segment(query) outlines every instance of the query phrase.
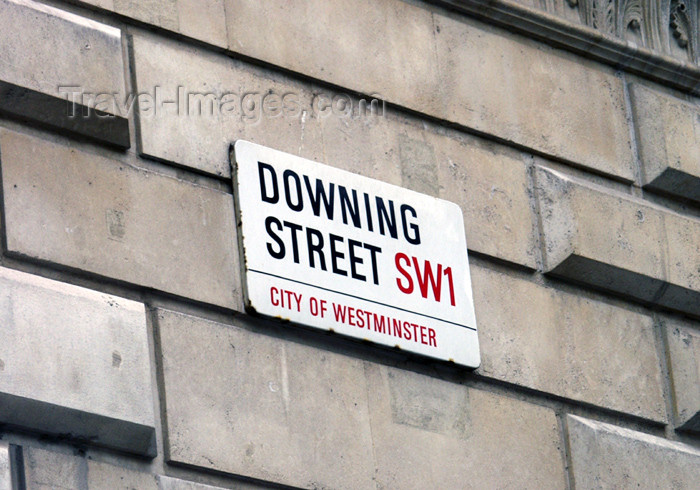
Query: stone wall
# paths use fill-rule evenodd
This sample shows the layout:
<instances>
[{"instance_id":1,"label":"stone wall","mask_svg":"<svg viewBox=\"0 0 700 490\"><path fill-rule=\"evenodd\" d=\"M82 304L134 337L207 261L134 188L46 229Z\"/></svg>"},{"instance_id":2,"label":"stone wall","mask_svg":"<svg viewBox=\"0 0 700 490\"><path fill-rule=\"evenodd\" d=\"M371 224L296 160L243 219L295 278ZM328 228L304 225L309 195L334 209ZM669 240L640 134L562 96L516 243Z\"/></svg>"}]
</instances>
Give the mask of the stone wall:
<instances>
[{"instance_id":1,"label":"stone wall","mask_svg":"<svg viewBox=\"0 0 700 490\"><path fill-rule=\"evenodd\" d=\"M700 472L700 127L697 2L326 0L287 2L271 0L0 0L0 489L422 488L695 488ZM458 203L464 213L482 361L475 371L261 318L244 312L229 147L240 138Z\"/></svg>"}]
</instances>

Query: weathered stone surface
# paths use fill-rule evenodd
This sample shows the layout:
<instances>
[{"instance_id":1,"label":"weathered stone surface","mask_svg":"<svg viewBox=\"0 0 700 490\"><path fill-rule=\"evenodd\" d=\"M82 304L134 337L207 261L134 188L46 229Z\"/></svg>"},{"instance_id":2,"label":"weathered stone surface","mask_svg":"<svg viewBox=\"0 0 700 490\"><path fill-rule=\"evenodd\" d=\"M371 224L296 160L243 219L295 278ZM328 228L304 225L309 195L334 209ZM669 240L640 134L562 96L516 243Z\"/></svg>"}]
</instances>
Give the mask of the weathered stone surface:
<instances>
[{"instance_id":1,"label":"weathered stone surface","mask_svg":"<svg viewBox=\"0 0 700 490\"><path fill-rule=\"evenodd\" d=\"M237 110L231 113L177 115L177 106L164 106L163 112L140 115L141 149L145 155L195 167L213 174L230 175L228 160L229 143L237 139L244 139L422 192L456 201L463 209L469 248L535 269L535 220L529 203L527 168L518 152L455 131L443 132L414 125L393 114L372 115L360 113L360 100L344 96L354 109L353 114L342 115L338 109L334 115L326 105L332 102L334 95L323 92L314 95L310 87L280 77L274 81L266 77L266 72L230 59L205 53L173 43L165 43L147 36L138 36L133 39L139 88L160 85L163 100L175 99L179 87L187 87L194 93L201 90L220 97L227 92L235 92L252 104L246 111ZM286 99L289 111L272 109L283 106Z\"/></svg>"},{"instance_id":2,"label":"weathered stone surface","mask_svg":"<svg viewBox=\"0 0 700 490\"><path fill-rule=\"evenodd\" d=\"M659 360L655 348L652 318L601 302L542 286L520 278L510 276L472 264L471 272L482 359L480 374L541 391L660 422L666 422L666 414Z\"/></svg>"},{"instance_id":3,"label":"weathered stone surface","mask_svg":"<svg viewBox=\"0 0 700 490\"><path fill-rule=\"evenodd\" d=\"M13 490L12 485L12 478L10 465L9 444L0 441L0 490Z\"/></svg>"},{"instance_id":4,"label":"weathered stone surface","mask_svg":"<svg viewBox=\"0 0 700 490\"><path fill-rule=\"evenodd\" d=\"M0 54L0 113L41 124L52 129L85 136L127 149L130 145L127 119L120 109L125 99L124 63L122 57L121 34L119 30L30 0L0 0L0 45L4 46ZM104 117L94 112L96 108L111 114L111 117Z\"/></svg>"},{"instance_id":5,"label":"weathered stone surface","mask_svg":"<svg viewBox=\"0 0 700 490\"><path fill-rule=\"evenodd\" d=\"M160 490L219 490L223 487L217 487L170 477L164 476L157 476L159 487ZM250 490L268 488L268 487L245 482L236 482L235 489L238 490Z\"/></svg>"},{"instance_id":6,"label":"weathered stone surface","mask_svg":"<svg viewBox=\"0 0 700 490\"><path fill-rule=\"evenodd\" d=\"M215 490L222 488L160 475L155 475L141 471L135 471L124 467L97 461L90 458L25 446L23 449L26 487L27 490L51 490L59 488L71 489L110 490ZM265 487L245 482L236 482L236 489L258 489ZM0 490L6 490L2 485L2 480L0 475ZM12 490L8 485L7 490Z\"/></svg>"},{"instance_id":7,"label":"weathered stone surface","mask_svg":"<svg viewBox=\"0 0 700 490\"><path fill-rule=\"evenodd\" d=\"M629 181L634 179L634 160L625 110L623 82L612 70L597 64L559 52L543 44L511 38L488 27L462 19L435 16L437 53L439 58L440 86L445 101L444 118L523 145L539 152L565 159L603 173Z\"/></svg>"},{"instance_id":8,"label":"weathered stone surface","mask_svg":"<svg viewBox=\"0 0 700 490\"><path fill-rule=\"evenodd\" d=\"M59 488L65 489L116 490L216 490L222 488L161 475L155 475L142 471L137 471L124 467L97 461L91 458L41 449L35 447L25 446L23 450L24 458L24 475L27 490L53 490ZM237 482L234 488L243 490L269 488L245 482ZM11 490L10 486L2 487L3 480L0 473L0 490ZM0 455L2 444L0 443Z\"/></svg>"},{"instance_id":9,"label":"weathered stone surface","mask_svg":"<svg viewBox=\"0 0 700 490\"><path fill-rule=\"evenodd\" d=\"M393 102L423 107L433 107L441 101L437 89L440 80L435 53L433 16L429 11L406 2L391 0L355 0L340 2L314 0L301 3L267 4L246 0L225 0L230 49L353 90L368 94L378 93ZM259 36L259 32L268 32L265 42Z\"/></svg>"},{"instance_id":10,"label":"weathered stone surface","mask_svg":"<svg viewBox=\"0 0 700 490\"><path fill-rule=\"evenodd\" d=\"M373 488L374 469L367 403L367 390L361 361L228 326L165 310L158 310L157 321L162 351L167 433L166 451L168 462L186 464L298 487Z\"/></svg>"},{"instance_id":11,"label":"weathered stone surface","mask_svg":"<svg viewBox=\"0 0 700 490\"><path fill-rule=\"evenodd\" d=\"M154 423L150 362L144 305L135 302L0 267L0 323L3 328L3 339L0 345L0 422L53 434L67 434L86 441L131 452L153 455L155 450Z\"/></svg>"},{"instance_id":12,"label":"weathered stone surface","mask_svg":"<svg viewBox=\"0 0 700 490\"><path fill-rule=\"evenodd\" d=\"M659 304L700 316L700 220L671 213L665 213L664 217L667 245L667 278L668 286L659 299Z\"/></svg>"},{"instance_id":13,"label":"weathered stone surface","mask_svg":"<svg viewBox=\"0 0 700 490\"><path fill-rule=\"evenodd\" d=\"M128 17L197 39L219 47L227 47L227 40L224 5L224 0L81 0L82 3L109 10Z\"/></svg>"},{"instance_id":14,"label":"weathered stone surface","mask_svg":"<svg viewBox=\"0 0 700 490\"><path fill-rule=\"evenodd\" d=\"M66 92L59 92L59 87L78 87L84 92L95 94L100 93L116 94L123 101L125 92L124 71L120 31L115 28L29 0L0 0L0 43L3 47L0 57L0 79L14 84L57 97L64 97Z\"/></svg>"},{"instance_id":15,"label":"weathered stone surface","mask_svg":"<svg viewBox=\"0 0 700 490\"><path fill-rule=\"evenodd\" d=\"M179 21L177 9L178 0L112 0L112 9L121 14L141 20L147 23L163 27L169 30L178 31L179 27Z\"/></svg>"},{"instance_id":16,"label":"weathered stone surface","mask_svg":"<svg viewBox=\"0 0 700 490\"><path fill-rule=\"evenodd\" d=\"M0 150L8 252L35 259L51 262L228 308L240 309L238 256L231 195L141 169L67 146L3 130L0 134Z\"/></svg>"},{"instance_id":17,"label":"weathered stone surface","mask_svg":"<svg viewBox=\"0 0 700 490\"><path fill-rule=\"evenodd\" d=\"M319 128L319 120L311 116L312 93L302 85L281 77L279 82L266 76L264 71L239 61L180 44L145 35L133 36L136 79L139 92L151 93L156 107L141 105L139 109L140 150L144 155L196 168L215 175L230 176L228 157L229 145L238 138L247 139L308 158L322 160L322 145Z\"/></svg>"},{"instance_id":18,"label":"weathered stone surface","mask_svg":"<svg viewBox=\"0 0 700 490\"><path fill-rule=\"evenodd\" d=\"M365 367L368 385L374 457L377 469L376 479L378 488L442 488L449 489L484 488L563 488L566 484L556 417L553 411L520 401L405 371L367 363Z\"/></svg>"},{"instance_id":19,"label":"weathered stone surface","mask_svg":"<svg viewBox=\"0 0 700 490\"><path fill-rule=\"evenodd\" d=\"M25 446L23 449L26 486L27 490L76 489L143 490L155 490L159 489L155 476L144 472L140 472L78 456Z\"/></svg>"},{"instance_id":20,"label":"weathered stone surface","mask_svg":"<svg viewBox=\"0 0 700 490\"><path fill-rule=\"evenodd\" d=\"M576 488L697 488L698 470L700 466L700 451L690 446L654 436L575 416L568 415L567 419L574 484Z\"/></svg>"},{"instance_id":21,"label":"weathered stone surface","mask_svg":"<svg viewBox=\"0 0 700 490\"><path fill-rule=\"evenodd\" d=\"M625 111L623 82L610 69L494 29L471 19L448 17L400 0L328 2L324 0L263 6L252 0L227 0L226 7L230 49L364 94L379 94L387 101L499 137L544 153L576 163L627 181L634 180L634 163Z\"/></svg>"},{"instance_id":22,"label":"weathered stone surface","mask_svg":"<svg viewBox=\"0 0 700 490\"><path fill-rule=\"evenodd\" d=\"M531 208L527 168L520 154L495 144L487 144L475 137L451 138L436 134L426 134L425 139L434 149L437 162L437 175L439 187L439 197L456 202L462 208L468 248L483 253L534 269L537 265L536 260L537 236L534 213Z\"/></svg>"},{"instance_id":23,"label":"weathered stone surface","mask_svg":"<svg viewBox=\"0 0 700 490\"><path fill-rule=\"evenodd\" d=\"M159 490L214 490L220 488L202 484L187 481L164 476L158 476Z\"/></svg>"},{"instance_id":24,"label":"weathered stone surface","mask_svg":"<svg viewBox=\"0 0 700 490\"><path fill-rule=\"evenodd\" d=\"M556 419L551 410L400 370L389 369L285 341L169 311L159 309L157 321L163 358L169 461L303 487L368 488L392 488L478 488L519 483L527 487L561 488L565 480Z\"/></svg>"},{"instance_id":25,"label":"weathered stone surface","mask_svg":"<svg viewBox=\"0 0 700 490\"><path fill-rule=\"evenodd\" d=\"M700 432L700 332L688 323L684 323L678 320L667 320L665 324L668 346L669 361L676 421L676 425L684 430Z\"/></svg>"},{"instance_id":26,"label":"weathered stone surface","mask_svg":"<svg viewBox=\"0 0 700 490\"><path fill-rule=\"evenodd\" d=\"M179 32L183 34L218 46L227 47L227 41L226 22L224 0L210 0L206 2L202 2L199 0L177 0L177 5L180 29L179 27Z\"/></svg>"},{"instance_id":27,"label":"weathered stone surface","mask_svg":"<svg viewBox=\"0 0 700 490\"><path fill-rule=\"evenodd\" d=\"M88 461L87 484L86 488L90 489L141 490L146 490L158 488L156 476L148 473L133 471L113 465L94 461Z\"/></svg>"},{"instance_id":28,"label":"weathered stone surface","mask_svg":"<svg viewBox=\"0 0 700 490\"><path fill-rule=\"evenodd\" d=\"M635 125L640 158L643 164L643 182L647 188L657 190L684 198L700 202L700 108L669 96L658 93L638 84L632 84L630 90L633 104Z\"/></svg>"},{"instance_id":29,"label":"weathered stone surface","mask_svg":"<svg viewBox=\"0 0 700 490\"><path fill-rule=\"evenodd\" d=\"M623 195L610 193L598 188L585 187L560 173L538 168L537 182L542 224L545 243L544 252L545 270L557 272L573 260L579 259L591 267L590 275L594 270L594 264L601 262L620 272L608 278L610 290L627 288L632 295L651 301L657 294L664 277L664 263L660 251L665 241L662 213L657 209ZM643 277L643 281L633 280L626 276L624 271ZM582 268L576 279L587 281L586 269Z\"/></svg>"},{"instance_id":30,"label":"weathered stone surface","mask_svg":"<svg viewBox=\"0 0 700 490\"><path fill-rule=\"evenodd\" d=\"M700 234L700 221L670 212L646 202L599 187L582 184L554 171L538 169L537 182L544 242L545 271L563 277L695 315L700 315L700 242L696 239Z\"/></svg>"}]
</instances>

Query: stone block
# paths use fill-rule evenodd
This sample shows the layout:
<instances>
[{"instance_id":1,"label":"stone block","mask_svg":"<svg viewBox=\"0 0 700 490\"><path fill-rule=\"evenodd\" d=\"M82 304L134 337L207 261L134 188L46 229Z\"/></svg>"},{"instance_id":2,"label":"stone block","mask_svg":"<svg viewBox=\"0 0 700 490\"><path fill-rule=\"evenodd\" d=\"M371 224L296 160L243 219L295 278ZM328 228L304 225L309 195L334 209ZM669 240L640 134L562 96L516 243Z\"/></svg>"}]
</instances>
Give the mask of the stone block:
<instances>
[{"instance_id":1,"label":"stone block","mask_svg":"<svg viewBox=\"0 0 700 490\"><path fill-rule=\"evenodd\" d=\"M353 0L342 2L315 0L299 3L264 3L247 0L225 0L230 50L317 78L351 90L367 94L380 94L389 101L415 108L434 107L441 102L440 77L435 53L433 16L430 11L409 3L395 0ZM263 41L259 35L260 31L268 33Z\"/></svg>"},{"instance_id":2,"label":"stone block","mask_svg":"<svg viewBox=\"0 0 700 490\"><path fill-rule=\"evenodd\" d=\"M114 465L95 461L87 461L88 470L87 473L87 486L83 488L93 489L137 490L155 490L158 488L157 479L155 475L144 472L138 472Z\"/></svg>"},{"instance_id":3,"label":"stone block","mask_svg":"<svg viewBox=\"0 0 700 490\"><path fill-rule=\"evenodd\" d=\"M437 178L439 186L439 197L456 202L462 208L468 249L534 269L537 267L537 234L534 214L530 200L530 187L528 173L522 154L493 143L486 143L475 137L450 137L439 134L426 133L425 140L434 150L437 163ZM411 162L403 161L404 168Z\"/></svg>"},{"instance_id":4,"label":"stone block","mask_svg":"<svg viewBox=\"0 0 700 490\"><path fill-rule=\"evenodd\" d=\"M159 490L221 490L222 488L175 478L160 475L157 477L159 486L158 485ZM250 490L268 488L267 486L252 484L254 483L242 482L236 482L235 489L238 490Z\"/></svg>"},{"instance_id":5,"label":"stone block","mask_svg":"<svg viewBox=\"0 0 700 490\"><path fill-rule=\"evenodd\" d=\"M632 100L639 155L643 165L643 184L647 188L694 201L700 202L700 107L666 95L662 94L638 84L631 84L630 91Z\"/></svg>"},{"instance_id":6,"label":"stone block","mask_svg":"<svg viewBox=\"0 0 700 490\"><path fill-rule=\"evenodd\" d=\"M566 482L556 416L552 410L498 395L406 371L365 363L368 387L377 488L440 488L444 489L517 488L565 488Z\"/></svg>"},{"instance_id":7,"label":"stone block","mask_svg":"<svg viewBox=\"0 0 700 490\"><path fill-rule=\"evenodd\" d=\"M227 38L224 5L224 0L80 0L81 3L112 11L121 15L202 41L223 48L227 48Z\"/></svg>"},{"instance_id":8,"label":"stone block","mask_svg":"<svg viewBox=\"0 0 700 490\"><path fill-rule=\"evenodd\" d=\"M671 381L672 385L676 426L683 430L700 432L700 332L689 323L682 322L678 320L667 320L665 324L667 339Z\"/></svg>"},{"instance_id":9,"label":"stone block","mask_svg":"<svg viewBox=\"0 0 700 490\"><path fill-rule=\"evenodd\" d=\"M612 69L556 50L541 43L517 38L476 22L435 15L436 43L439 62L440 87L445 98L444 118L544 153L626 181L634 181L635 167L625 106L624 84Z\"/></svg>"},{"instance_id":10,"label":"stone block","mask_svg":"<svg viewBox=\"0 0 700 490\"><path fill-rule=\"evenodd\" d=\"M380 366L174 312L159 309L157 325L162 352L167 422L168 461L306 488L481 488L509 484L537 488L562 488L565 478L556 417L553 410L416 374Z\"/></svg>"},{"instance_id":11,"label":"stone block","mask_svg":"<svg viewBox=\"0 0 700 490\"><path fill-rule=\"evenodd\" d=\"M158 26L177 32L179 29L178 0L112 0L112 9L120 14L140 20L146 23Z\"/></svg>"},{"instance_id":12,"label":"stone block","mask_svg":"<svg viewBox=\"0 0 700 490\"><path fill-rule=\"evenodd\" d=\"M700 316L700 220L667 212L664 217L667 245L667 287L658 300L659 304Z\"/></svg>"},{"instance_id":13,"label":"stone block","mask_svg":"<svg viewBox=\"0 0 700 490\"><path fill-rule=\"evenodd\" d=\"M697 271L700 266L700 242L696 239L700 232L700 221L676 214L647 202L600 187L580 183L558 172L541 169L537 171L537 183L544 243L545 272L651 303L658 304L694 315L700 315L700 278Z\"/></svg>"},{"instance_id":14,"label":"stone block","mask_svg":"<svg viewBox=\"0 0 700 490\"><path fill-rule=\"evenodd\" d=\"M166 440L167 461L298 487L313 488L325 487L354 489L374 487L374 470L366 388L361 361L221 324L166 310L158 310L157 325L162 353L167 435Z\"/></svg>"},{"instance_id":15,"label":"stone block","mask_svg":"<svg viewBox=\"0 0 700 490\"><path fill-rule=\"evenodd\" d=\"M0 152L4 198L4 217L8 253L57 264L231 309L240 309L238 254L232 195L228 194L83 151L75 145L65 145L3 130L0 134Z\"/></svg>"},{"instance_id":16,"label":"stone block","mask_svg":"<svg viewBox=\"0 0 700 490\"><path fill-rule=\"evenodd\" d=\"M45 433L66 435L87 442L151 456L155 455L155 434L150 362L145 312L142 304L13 270L0 268L0 321L4 332L0 350L0 422Z\"/></svg>"},{"instance_id":17,"label":"stone block","mask_svg":"<svg viewBox=\"0 0 700 490\"><path fill-rule=\"evenodd\" d=\"M10 449L8 444L4 442L0 442L0 490L13 490L13 486L10 462Z\"/></svg>"},{"instance_id":18,"label":"stone block","mask_svg":"<svg viewBox=\"0 0 700 490\"><path fill-rule=\"evenodd\" d=\"M635 165L626 113L623 82L611 69L466 18L432 12L428 8L399 0L330 2L317 0L294 4L264 4L251 0L227 0L226 7L230 50L365 94L379 94L388 102L491 135L626 181L635 180Z\"/></svg>"},{"instance_id":19,"label":"stone block","mask_svg":"<svg viewBox=\"0 0 700 490\"><path fill-rule=\"evenodd\" d=\"M165 476L158 476L159 490L215 490L221 488L183 480Z\"/></svg>"},{"instance_id":20,"label":"stone block","mask_svg":"<svg viewBox=\"0 0 700 490\"><path fill-rule=\"evenodd\" d=\"M79 87L82 91L95 94L100 93L116 94L123 100L126 92L120 30L31 0L0 0L0 36L4 48L0 54L0 79L42 93L63 98L67 92L59 92L60 87Z\"/></svg>"},{"instance_id":21,"label":"stone block","mask_svg":"<svg viewBox=\"0 0 700 490\"><path fill-rule=\"evenodd\" d=\"M659 360L656 352L652 317L577 295L539 285L519 277L510 276L472 264L471 271L482 358L479 374L547 393L664 423L666 414Z\"/></svg>"},{"instance_id":22,"label":"stone block","mask_svg":"<svg viewBox=\"0 0 700 490\"><path fill-rule=\"evenodd\" d=\"M27 490L80 489L103 490L216 490L221 488L171 477L153 474L95 460L90 457L86 457L52 451L29 446L21 448L23 455L24 478ZM235 488L240 490L268 488L247 482L237 482ZM0 490L11 490L11 486L3 487L2 477L0 472Z\"/></svg>"},{"instance_id":23,"label":"stone block","mask_svg":"<svg viewBox=\"0 0 700 490\"><path fill-rule=\"evenodd\" d=\"M571 470L573 474L573 482L576 488L696 488L698 481L698 469L700 465L700 452L691 446L612 425L575 416L567 415L567 420L571 458Z\"/></svg>"},{"instance_id":24,"label":"stone block","mask_svg":"<svg viewBox=\"0 0 700 490\"><path fill-rule=\"evenodd\" d=\"M179 32L186 36L192 37L217 46L224 47L228 45L224 0L208 0L206 3L199 0L177 0L177 6L179 22Z\"/></svg>"},{"instance_id":25,"label":"stone block","mask_svg":"<svg viewBox=\"0 0 700 490\"><path fill-rule=\"evenodd\" d=\"M308 158L317 159L323 154L318 119L311 117L312 92L304 86L280 77L280 81L269 78L264 71L236 60L199 49L146 35L139 35L132 38L138 91L151 94L153 105L139 107L139 127L140 151L143 155L195 168L214 175L231 176L228 159L229 145L239 137Z\"/></svg>"},{"instance_id":26,"label":"stone block","mask_svg":"<svg viewBox=\"0 0 700 490\"><path fill-rule=\"evenodd\" d=\"M40 124L56 130L89 137L122 148L130 146L127 116L122 110L126 92L121 40L121 33L118 29L30 0L0 0L0 43L3 47L0 57L0 113ZM94 109L99 109L107 113L100 116Z\"/></svg>"},{"instance_id":27,"label":"stone block","mask_svg":"<svg viewBox=\"0 0 700 490\"><path fill-rule=\"evenodd\" d=\"M141 490L159 490L158 484L155 476L148 473L135 471L122 467L93 460L88 458L26 446L23 448L26 490L78 489Z\"/></svg>"}]
</instances>

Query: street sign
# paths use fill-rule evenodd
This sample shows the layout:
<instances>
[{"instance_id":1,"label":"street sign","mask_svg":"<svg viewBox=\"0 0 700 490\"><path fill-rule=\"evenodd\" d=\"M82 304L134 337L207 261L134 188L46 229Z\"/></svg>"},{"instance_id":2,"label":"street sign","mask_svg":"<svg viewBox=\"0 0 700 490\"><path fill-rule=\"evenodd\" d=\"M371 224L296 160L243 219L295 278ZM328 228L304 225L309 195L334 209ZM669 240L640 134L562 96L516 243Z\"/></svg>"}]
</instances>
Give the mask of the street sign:
<instances>
[{"instance_id":1,"label":"street sign","mask_svg":"<svg viewBox=\"0 0 700 490\"><path fill-rule=\"evenodd\" d=\"M235 188L246 309L262 315L288 320L295 323L475 368L480 360L462 212L456 204L248 142L239 140L234 144Z\"/></svg>"}]
</instances>

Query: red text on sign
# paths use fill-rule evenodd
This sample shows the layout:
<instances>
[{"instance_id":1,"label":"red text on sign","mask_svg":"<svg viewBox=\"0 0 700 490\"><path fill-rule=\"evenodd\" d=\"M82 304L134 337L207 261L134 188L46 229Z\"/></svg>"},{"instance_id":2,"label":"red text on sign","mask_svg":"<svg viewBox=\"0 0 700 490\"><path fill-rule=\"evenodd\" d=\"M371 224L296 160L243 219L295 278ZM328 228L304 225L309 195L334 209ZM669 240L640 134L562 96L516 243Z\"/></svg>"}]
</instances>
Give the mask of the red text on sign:
<instances>
[{"instance_id":1,"label":"red text on sign","mask_svg":"<svg viewBox=\"0 0 700 490\"><path fill-rule=\"evenodd\" d=\"M270 298L272 306L278 306L284 308L297 310L297 312L301 311L301 304L302 294L278 288L274 286L270 288Z\"/></svg>"},{"instance_id":2,"label":"red text on sign","mask_svg":"<svg viewBox=\"0 0 700 490\"><path fill-rule=\"evenodd\" d=\"M408 341L410 341L437 348L436 331L432 328L396 318L394 318L374 312L348 306L333 302L332 307L336 322L363 329L376 332Z\"/></svg>"},{"instance_id":3,"label":"red text on sign","mask_svg":"<svg viewBox=\"0 0 700 490\"><path fill-rule=\"evenodd\" d=\"M428 298L429 289L431 288L435 301L442 302L442 278L444 274L447 278L449 293L450 304L455 307L455 297L452 271L451 267L445 267L444 269L442 264L437 264L436 268L429 260L423 261L422 267L417 258L413 257L409 258L405 253L397 253L395 256L395 264L398 271L403 277L397 277L396 282L399 290L405 294L412 294L415 289L414 281L411 271L415 272L416 280L420 293L423 298Z\"/></svg>"}]
</instances>

